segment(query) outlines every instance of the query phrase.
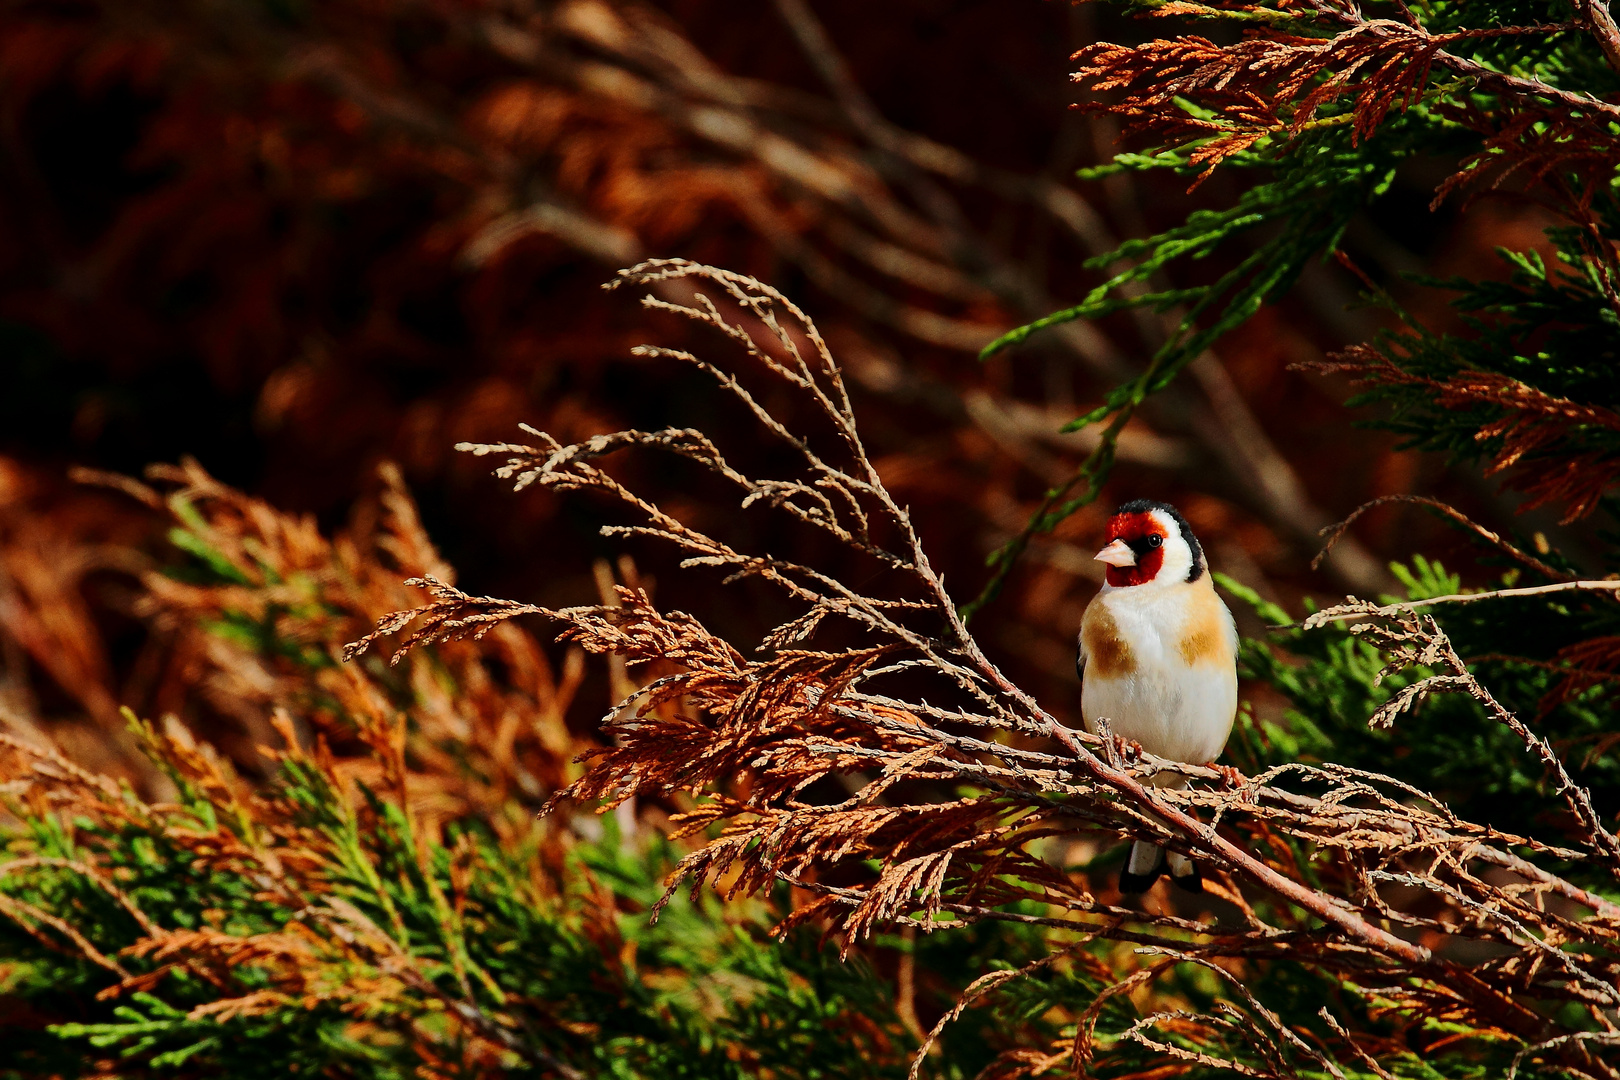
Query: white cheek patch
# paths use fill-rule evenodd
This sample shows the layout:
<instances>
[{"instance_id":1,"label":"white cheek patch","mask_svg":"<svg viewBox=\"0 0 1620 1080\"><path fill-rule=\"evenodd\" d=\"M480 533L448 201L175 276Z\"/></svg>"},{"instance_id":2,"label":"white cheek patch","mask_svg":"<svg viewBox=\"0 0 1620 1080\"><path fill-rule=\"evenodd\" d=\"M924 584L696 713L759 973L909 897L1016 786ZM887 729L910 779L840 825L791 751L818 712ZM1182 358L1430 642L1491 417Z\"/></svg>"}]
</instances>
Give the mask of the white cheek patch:
<instances>
[{"instance_id":1,"label":"white cheek patch","mask_svg":"<svg viewBox=\"0 0 1620 1080\"><path fill-rule=\"evenodd\" d=\"M1159 509L1150 512L1165 536L1161 549L1162 557L1161 569L1154 579L1155 583L1176 583L1188 581L1195 565L1192 551L1182 534L1180 524L1169 515Z\"/></svg>"}]
</instances>

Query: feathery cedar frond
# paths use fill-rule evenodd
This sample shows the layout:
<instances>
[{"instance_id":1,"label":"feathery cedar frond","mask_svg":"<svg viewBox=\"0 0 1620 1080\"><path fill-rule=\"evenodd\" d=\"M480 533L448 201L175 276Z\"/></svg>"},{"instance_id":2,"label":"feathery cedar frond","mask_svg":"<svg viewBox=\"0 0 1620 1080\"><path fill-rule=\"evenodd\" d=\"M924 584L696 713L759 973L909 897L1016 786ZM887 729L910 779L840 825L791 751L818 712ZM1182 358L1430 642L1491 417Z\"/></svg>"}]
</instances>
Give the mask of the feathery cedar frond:
<instances>
[{"instance_id":1,"label":"feathery cedar frond","mask_svg":"<svg viewBox=\"0 0 1620 1080\"><path fill-rule=\"evenodd\" d=\"M1526 509L1557 501L1565 504L1564 523L1590 515L1620 477L1620 457L1607 447L1586 449L1582 445L1588 432L1608 433L1612 441L1620 444L1620 412L1595 404L1584 404L1551 395L1499 372L1462 370L1441 380L1415 373L1398 365L1385 348L1359 344L1336 355L1331 361L1310 365L1314 370L1352 375L1359 381L1383 387L1417 387L1429 392L1431 402L1444 409L1469 412L1484 419L1473 437L1489 455L1487 476L1515 469L1509 485L1530 495Z\"/></svg>"},{"instance_id":2,"label":"feathery cedar frond","mask_svg":"<svg viewBox=\"0 0 1620 1080\"><path fill-rule=\"evenodd\" d=\"M1342 95L1353 95L1348 118L1356 143L1371 136L1394 105L1411 106L1427 82L1430 69L1449 40L1390 23L1367 23L1353 27L1325 41L1268 31L1224 47L1199 36L1157 40L1131 47L1100 43L1077 52L1074 81L1093 91L1125 90L1121 100L1087 107L1127 118L1127 132L1146 134L1163 146L1195 142L1188 160L1205 180L1221 162L1272 135L1297 135L1316 119L1319 109ZM1188 110L1178 99L1190 100L1200 111Z\"/></svg>"}]
</instances>

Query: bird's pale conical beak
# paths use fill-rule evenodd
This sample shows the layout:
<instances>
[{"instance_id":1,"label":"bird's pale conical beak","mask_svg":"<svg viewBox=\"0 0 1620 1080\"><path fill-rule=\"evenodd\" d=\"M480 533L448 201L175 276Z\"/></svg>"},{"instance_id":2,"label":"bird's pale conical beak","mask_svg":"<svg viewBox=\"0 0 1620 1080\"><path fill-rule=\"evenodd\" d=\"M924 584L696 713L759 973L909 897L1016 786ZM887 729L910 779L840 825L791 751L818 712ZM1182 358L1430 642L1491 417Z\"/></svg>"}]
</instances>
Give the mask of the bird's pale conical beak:
<instances>
[{"instance_id":1,"label":"bird's pale conical beak","mask_svg":"<svg viewBox=\"0 0 1620 1080\"><path fill-rule=\"evenodd\" d=\"M1136 565L1137 561L1136 555L1123 540L1116 539L1096 554L1095 559L1110 565L1120 567L1131 567Z\"/></svg>"}]
</instances>

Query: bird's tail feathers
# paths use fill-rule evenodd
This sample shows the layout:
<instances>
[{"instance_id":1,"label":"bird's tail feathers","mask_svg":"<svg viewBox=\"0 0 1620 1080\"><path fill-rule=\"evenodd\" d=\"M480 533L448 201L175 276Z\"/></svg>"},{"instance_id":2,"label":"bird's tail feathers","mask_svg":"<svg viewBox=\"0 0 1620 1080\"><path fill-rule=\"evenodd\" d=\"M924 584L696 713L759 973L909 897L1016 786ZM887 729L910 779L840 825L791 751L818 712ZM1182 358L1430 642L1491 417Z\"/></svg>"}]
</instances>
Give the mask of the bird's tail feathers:
<instances>
[{"instance_id":1,"label":"bird's tail feathers","mask_svg":"<svg viewBox=\"0 0 1620 1080\"><path fill-rule=\"evenodd\" d=\"M1159 846L1136 840L1132 845L1125 865L1120 874L1118 886L1121 894L1133 894L1145 892L1155 883L1160 875L1168 872L1174 885L1186 892L1200 893L1204 891L1202 875L1197 865L1188 857L1177 852L1167 852Z\"/></svg>"},{"instance_id":2,"label":"bird's tail feathers","mask_svg":"<svg viewBox=\"0 0 1620 1080\"><path fill-rule=\"evenodd\" d=\"M1192 893L1201 893L1205 891L1201 872L1197 864L1190 858L1177 852L1166 852L1166 866L1173 885L1184 891Z\"/></svg>"},{"instance_id":3,"label":"bird's tail feathers","mask_svg":"<svg viewBox=\"0 0 1620 1080\"><path fill-rule=\"evenodd\" d=\"M1120 872L1118 886L1121 894L1133 894L1147 891L1156 881L1164 869L1164 851L1160 847L1140 841L1132 843L1125 865Z\"/></svg>"}]
</instances>

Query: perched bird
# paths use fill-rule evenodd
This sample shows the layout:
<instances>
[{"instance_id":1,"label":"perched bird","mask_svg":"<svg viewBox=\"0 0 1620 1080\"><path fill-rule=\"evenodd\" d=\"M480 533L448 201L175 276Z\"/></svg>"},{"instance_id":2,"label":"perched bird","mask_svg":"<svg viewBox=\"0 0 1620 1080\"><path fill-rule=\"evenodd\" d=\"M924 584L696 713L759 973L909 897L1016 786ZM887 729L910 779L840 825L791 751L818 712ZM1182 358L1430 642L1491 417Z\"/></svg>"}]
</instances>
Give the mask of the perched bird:
<instances>
[{"instance_id":1,"label":"perched bird","mask_svg":"<svg viewBox=\"0 0 1620 1080\"><path fill-rule=\"evenodd\" d=\"M1106 583L1085 610L1080 635L1079 668L1082 680L1082 714L1087 730L1101 734L1100 718L1106 719L1113 734L1134 741L1151 754L1179 762L1207 765L1222 752L1233 724L1237 705L1236 630L1232 615L1215 591L1200 544L1182 514L1165 503L1137 499L1120 507L1107 526L1107 544L1094 558L1106 564ZM1118 883L1122 893L1145 892L1167 868L1174 884L1195 892L1203 889L1198 867L1187 857L1138 840L1133 845ZM1164 772L1154 781L1157 786L1181 786L1185 778Z\"/></svg>"}]
</instances>

